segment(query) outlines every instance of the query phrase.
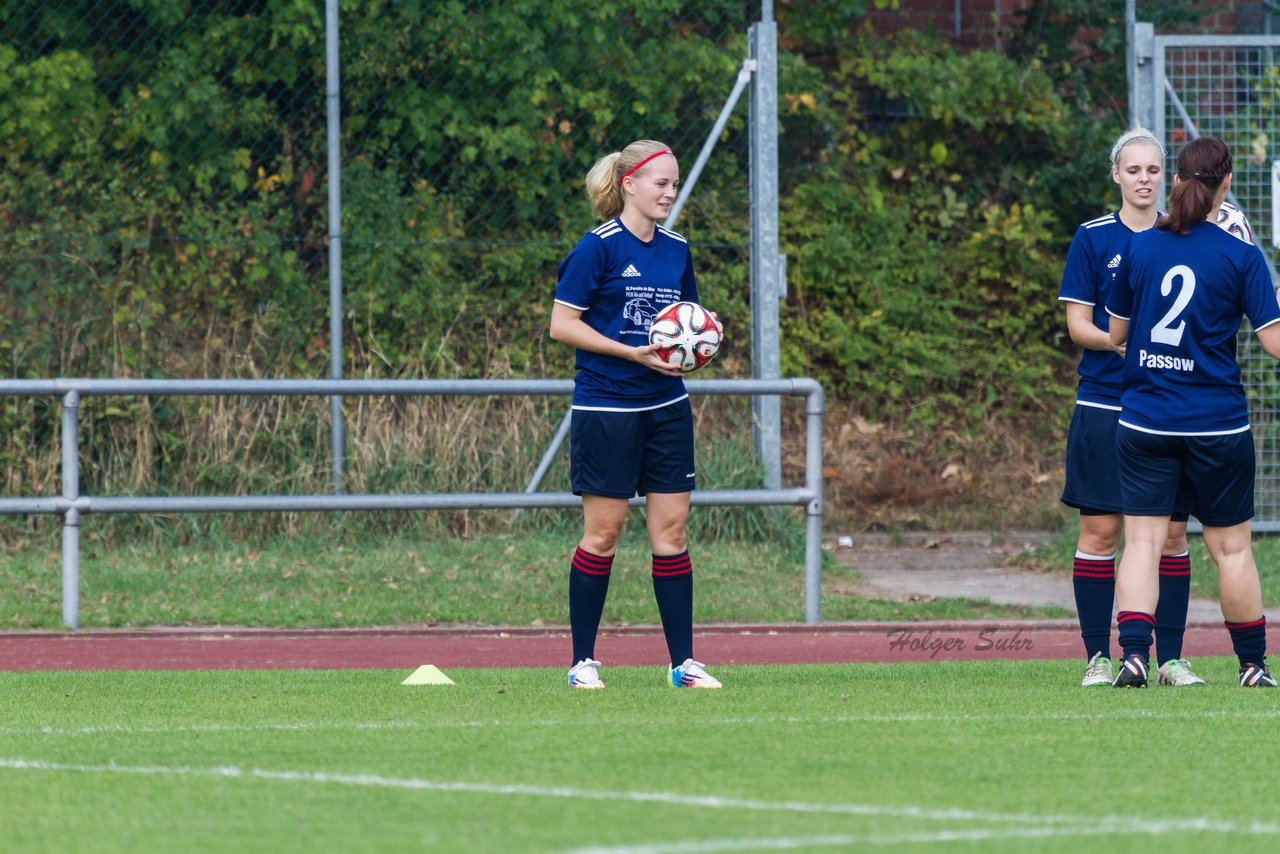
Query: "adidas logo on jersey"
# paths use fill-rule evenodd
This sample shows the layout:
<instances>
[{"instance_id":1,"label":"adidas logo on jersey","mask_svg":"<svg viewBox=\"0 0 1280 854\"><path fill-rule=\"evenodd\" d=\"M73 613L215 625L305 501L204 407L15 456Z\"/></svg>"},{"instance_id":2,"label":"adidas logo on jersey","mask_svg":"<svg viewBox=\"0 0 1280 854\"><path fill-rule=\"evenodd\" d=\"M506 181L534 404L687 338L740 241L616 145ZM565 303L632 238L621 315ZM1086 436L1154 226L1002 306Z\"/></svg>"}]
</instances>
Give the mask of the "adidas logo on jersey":
<instances>
[{"instance_id":1,"label":"adidas logo on jersey","mask_svg":"<svg viewBox=\"0 0 1280 854\"><path fill-rule=\"evenodd\" d=\"M1111 261L1107 264L1108 269L1114 269L1121 265L1121 255L1118 254L1111 259Z\"/></svg>"},{"instance_id":2,"label":"adidas logo on jersey","mask_svg":"<svg viewBox=\"0 0 1280 854\"><path fill-rule=\"evenodd\" d=\"M642 274L637 270L633 264L629 264L622 273L622 277L640 277Z\"/></svg>"}]
</instances>

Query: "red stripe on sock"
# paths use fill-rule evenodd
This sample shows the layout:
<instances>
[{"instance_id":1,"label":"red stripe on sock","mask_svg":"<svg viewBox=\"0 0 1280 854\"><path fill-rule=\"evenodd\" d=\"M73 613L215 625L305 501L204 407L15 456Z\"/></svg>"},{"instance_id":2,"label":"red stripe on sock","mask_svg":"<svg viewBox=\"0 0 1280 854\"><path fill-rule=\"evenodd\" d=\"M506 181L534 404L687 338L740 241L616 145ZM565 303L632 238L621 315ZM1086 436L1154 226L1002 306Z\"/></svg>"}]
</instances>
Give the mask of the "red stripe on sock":
<instances>
[{"instance_id":1,"label":"red stripe on sock","mask_svg":"<svg viewBox=\"0 0 1280 854\"><path fill-rule=\"evenodd\" d=\"M668 577L688 574L692 572L691 560L687 550L679 554L666 556L653 555L652 574L661 577Z\"/></svg>"},{"instance_id":2,"label":"red stripe on sock","mask_svg":"<svg viewBox=\"0 0 1280 854\"><path fill-rule=\"evenodd\" d=\"M1094 560L1076 557L1073 563L1073 577L1097 580L1115 580L1115 558Z\"/></svg>"},{"instance_id":3,"label":"red stripe on sock","mask_svg":"<svg viewBox=\"0 0 1280 854\"><path fill-rule=\"evenodd\" d=\"M602 576L611 574L611 567L614 560L614 556L601 556L592 554L583 550L579 547L575 552L572 561L573 568L590 575Z\"/></svg>"},{"instance_id":4,"label":"red stripe on sock","mask_svg":"<svg viewBox=\"0 0 1280 854\"><path fill-rule=\"evenodd\" d=\"M1248 622L1236 623L1224 620L1224 624L1227 629L1232 632L1239 631L1243 631L1266 626L1266 618L1263 616L1257 620Z\"/></svg>"},{"instance_id":5,"label":"red stripe on sock","mask_svg":"<svg viewBox=\"0 0 1280 854\"><path fill-rule=\"evenodd\" d=\"M1154 616L1144 612L1122 611L1117 614L1117 621L1119 625L1129 621L1136 620L1144 621L1154 626L1155 622Z\"/></svg>"}]
</instances>

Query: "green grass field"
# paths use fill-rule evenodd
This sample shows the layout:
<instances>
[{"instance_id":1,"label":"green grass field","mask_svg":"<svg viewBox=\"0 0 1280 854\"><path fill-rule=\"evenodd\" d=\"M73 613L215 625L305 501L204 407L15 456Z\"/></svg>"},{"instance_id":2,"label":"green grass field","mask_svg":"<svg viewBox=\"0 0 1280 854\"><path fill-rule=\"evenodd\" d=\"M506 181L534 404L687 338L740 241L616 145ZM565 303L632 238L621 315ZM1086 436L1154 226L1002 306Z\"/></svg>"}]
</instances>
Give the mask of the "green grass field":
<instances>
[{"instance_id":1,"label":"green grass field","mask_svg":"<svg viewBox=\"0 0 1280 854\"><path fill-rule=\"evenodd\" d=\"M667 689L657 668L610 668L604 692L570 692L560 670L456 670L454 686L402 686L403 671L0 673L0 851L446 851L667 852L872 850L994 852L1109 850L1274 851L1280 834L1271 799L1280 777L1268 736L1280 715L1280 693L1237 688L1230 659L1200 659L1197 667L1211 682L1204 689L1081 690L1076 661L716 668L725 690L698 692Z\"/></svg>"}]
</instances>

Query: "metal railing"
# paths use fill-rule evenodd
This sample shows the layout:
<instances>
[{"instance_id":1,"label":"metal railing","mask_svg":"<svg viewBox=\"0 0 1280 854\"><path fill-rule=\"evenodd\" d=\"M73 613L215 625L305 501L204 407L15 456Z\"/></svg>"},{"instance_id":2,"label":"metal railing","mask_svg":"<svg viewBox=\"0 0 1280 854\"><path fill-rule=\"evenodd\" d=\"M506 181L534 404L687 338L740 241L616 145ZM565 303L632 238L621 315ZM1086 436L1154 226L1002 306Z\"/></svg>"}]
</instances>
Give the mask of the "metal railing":
<instances>
[{"instance_id":1,"label":"metal railing","mask_svg":"<svg viewBox=\"0 0 1280 854\"><path fill-rule=\"evenodd\" d=\"M79 403L88 395L129 396L334 396L425 395L452 396L570 395L574 387L572 380L187 380L165 379L57 379L43 380L0 380L0 396L57 397L61 400L61 496L0 498L0 514L62 515L62 619L69 628L79 628L80 518L91 513L162 513L553 508L579 506L582 500L571 493L516 492L510 493L345 494L273 496L162 496L106 497L85 496L80 493ZM806 420L804 485L795 489L695 490L690 498L694 506L803 506L805 510L805 623L820 623L822 499L822 438L823 390L813 378L769 379L687 380L691 395L804 396ZM633 498L632 506L643 506L644 498Z\"/></svg>"}]
</instances>

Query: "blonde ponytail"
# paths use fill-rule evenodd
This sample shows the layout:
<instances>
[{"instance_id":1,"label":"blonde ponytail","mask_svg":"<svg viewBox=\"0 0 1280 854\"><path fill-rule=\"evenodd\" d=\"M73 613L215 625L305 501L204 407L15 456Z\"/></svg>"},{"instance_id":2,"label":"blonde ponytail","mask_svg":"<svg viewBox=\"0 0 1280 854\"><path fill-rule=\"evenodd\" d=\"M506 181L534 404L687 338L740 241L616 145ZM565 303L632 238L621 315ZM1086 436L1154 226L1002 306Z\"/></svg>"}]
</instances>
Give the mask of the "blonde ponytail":
<instances>
[{"instance_id":1,"label":"blonde ponytail","mask_svg":"<svg viewBox=\"0 0 1280 854\"><path fill-rule=\"evenodd\" d=\"M656 154L670 150L664 143L653 140L638 140L628 145L620 152L613 152L599 159L587 174L585 181L585 190L594 213L602 220L612 219L622 213L624 202L621 187L622 178L633 171L642 162Z\"/></svg>"}]
</instances>

